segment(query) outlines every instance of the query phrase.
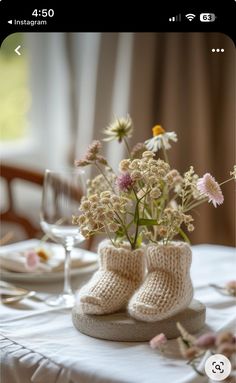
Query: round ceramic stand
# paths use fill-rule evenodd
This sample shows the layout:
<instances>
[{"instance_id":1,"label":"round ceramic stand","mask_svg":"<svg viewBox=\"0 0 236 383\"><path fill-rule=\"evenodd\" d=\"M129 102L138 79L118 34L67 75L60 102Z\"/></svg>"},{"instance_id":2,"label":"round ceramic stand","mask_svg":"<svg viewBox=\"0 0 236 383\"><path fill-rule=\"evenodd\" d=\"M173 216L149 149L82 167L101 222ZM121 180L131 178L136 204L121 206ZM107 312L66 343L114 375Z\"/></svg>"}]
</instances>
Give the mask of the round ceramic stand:
<instances>
[{"instance_id":1,"label":"round ceramic stand","mask_svg":"<svg viewBox=\"0 0 236 383\"><path fill-rule=\"evenodd\" d=\"M80 311L79 306L75 306L72 311L72 318L74 326L82 333L92 337L106 340L139 342L140 341L149 341L151 338L160 333L164 333L168 339L176 338L180 335L176 326L176 322L180 322L186 330L193 334L200 330L204 326L205 320L205 306L197 300L193 300L188 308L170 318L155 322L148 322L138 321L129 316L127 312L122 312L106 315L88 315L84 314Z\"/></svg>"}]
</instances>

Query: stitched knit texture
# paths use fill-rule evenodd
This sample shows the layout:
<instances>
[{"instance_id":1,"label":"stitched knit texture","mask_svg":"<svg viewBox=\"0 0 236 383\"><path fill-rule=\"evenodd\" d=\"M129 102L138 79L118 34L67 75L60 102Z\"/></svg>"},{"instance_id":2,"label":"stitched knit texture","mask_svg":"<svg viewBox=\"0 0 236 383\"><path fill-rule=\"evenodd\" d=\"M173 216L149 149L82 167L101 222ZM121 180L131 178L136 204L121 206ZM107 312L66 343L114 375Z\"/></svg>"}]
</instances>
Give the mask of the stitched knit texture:
<instances>
[{"instance_id":1,"label":"stitched knit texture","mask_svg":"<svg viewBox=\"0 0 236 383\"><path fill-rule=\"evenodd\" d=\"M79 305L84 313L89 314L106 314L115 312L126 306L128 301L135 291L140 285L143 280L144 272L144 249L141 248L131 251L129 246L127 245L121 248L117 248L112 245L110 241L105 240L100 244L98 249L99 259L99 269L93 276L89 282L80 290L78 295L79 301Z\"/></svg>"},{"instance_id":2,"label":"stitched knit texture","mask_svg":"<svg viewBox=\"0 0 236 383\"><path fill-rule=\"evenodd\" d=\"M187 307L191 301L193 296L193 289L190 274L190 269L192 257L191 249L188 244L180 242L174 242L169 245L152 245L148 246L146 259L148 272L146 279L142 285L130 300L128 308L130 315L136 319L151 322L161 320L172 316Z\"/></svg>"}]
</instances>

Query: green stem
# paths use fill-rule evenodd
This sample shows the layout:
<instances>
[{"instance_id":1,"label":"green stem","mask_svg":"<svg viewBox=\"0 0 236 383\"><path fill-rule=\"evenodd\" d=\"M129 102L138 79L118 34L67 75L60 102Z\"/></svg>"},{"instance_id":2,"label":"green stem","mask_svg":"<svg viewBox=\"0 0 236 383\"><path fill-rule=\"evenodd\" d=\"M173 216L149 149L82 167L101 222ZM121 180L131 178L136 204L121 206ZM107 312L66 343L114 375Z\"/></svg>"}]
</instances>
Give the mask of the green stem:
<instances>
[{"instance_id":1,"label":"green stem","mask_svg":"<svg viewBox=\"0 0 236 383\"><path fill-rule=\"evenodd\" d=\"M115 244L111 236L110 232L105 224L105 229L106 233L110 240L113 246L115 246Z\"/></svg>"},{"instance_id":2,"label":"green stem","mask_svg":"<svg viewBox=\"0 0 236 383\"><path fill-rule=\"evenodd\" d=\"M197 202L192 204L191 206L191 203L188 207L187 205L183 210L183 214L184 213L188 211L191 210L196 207L203 203L208 201L208 198L203 198L203 199Z\"/></svg>"},{"instance_id":3,"label":"green stem","mask_svg":"<svg viewBox=\"0 0 236 383\"><path fill-rule=\"evenodd\" d=\"M234 177L229 178L231 179L226 180L219 184L221 186L235 179L234 178Z\"/></svg>"},{"instance_id":4,"label":"green stem","mask_svg":"<svg viewBox=\"0 0 236 383\"><path fill-rule=\"evenodd\" d=\"M133 191L136 199L135 216L136 216L137 213L137 220L136 224L134 240L133 242L132 249L135 249L136 244L138 235L139 223L139 204L141 200L142 199L138 199L137 195L134 189L133 187Z\"/></svg>"},{"instance_id":5,"label":"green stem","mask_svg":"<svg viewBox=\"0 0 236 383\"><path fill-rule=\"evenodd\" d=\"M136 205L137 213L137 221L136 225L135 234L133 245L133 247L131 248L135 249L138 235L139 223L138 224L139 220L139 200Z\"/></svg>"},{"instance_id":6,"label":"green stem","mask_svg":"<svg viewBox=\"0 0 236 383\"><path fill-rule=\"evenodd\" d=\"M124 138L124 142L128 155L130 159L131 157L131 153L129 145L127 140L125 136Z\"/></svg>"},{"instance_id":7,"label":"green stem","mask_svg":"<svg viewBox=\"0 0 236 383\"><path fill-rule=\"evenodd\" d=\"M182 236L185 241L186 242L190 244L190 241L188 237L184 231L180 228L178 230L180 235Z\"/></svg>"},{"instance_id":8,"label":"green stem","mask_svg":"<svg viewBox=\"0 0 236 383\"><path fill-rule=\"evenodd\" d=\"M140 202L140 201L148 195L146 194L150 194L148 193L152 190L150 189L147 190L147 191L140 199L138 198L136 193L134 189L133 190L137 200Z\"/></svg>"},{"instance_id":9,"label":"green stem","mask_svg":"<svg viewBox=\"0 0 236 383\"><path fill-rule=\"evenodd\" d=\"M127 229L118 213L116 211L115 213L122 227L129 242L131 246L131 248L133 248L132 241L130 239Z\"/></svg>"},{"instance_id":10,"label":"green stem","mask_svg":"<svg viewBox=\"0 0 236 383\"><path fill-rule=\"evenodd\" d=\"M97 163L98 162L94 162L95 165L102 175L108 184L111 188L113 192L115 192L113 188L113 186L109 180L106 175L101 168Z\"/></svg>"},{"instance_id":11,"label":"green stem","mask_svg":"<svg viewBox=\"0 0 236 383\"><path fill-rule=\"evenodd\" d=\"M162 149L165 161L165 162L169 164L169 162L167 152L165 148L164 142L162 138L161 137L162 143Z\"/></svg>"}]
</instances>

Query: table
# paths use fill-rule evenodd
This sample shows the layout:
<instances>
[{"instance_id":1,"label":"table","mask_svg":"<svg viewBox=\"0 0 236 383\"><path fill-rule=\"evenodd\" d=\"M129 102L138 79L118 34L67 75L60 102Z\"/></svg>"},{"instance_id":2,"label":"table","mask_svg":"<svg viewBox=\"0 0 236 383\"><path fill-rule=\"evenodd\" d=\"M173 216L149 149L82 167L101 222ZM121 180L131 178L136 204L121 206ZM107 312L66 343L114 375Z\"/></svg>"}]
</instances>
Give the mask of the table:
<instances>
[{"instance_id":1,"label":"table","mask_svg":"<svg viewBox=\"0 0 236 383\"><path fill-rule=\"evenodd\" d=\"M154 383L204 383L208 381L206 377L200 379L195 373L178 354L178 349L175 340L169 341L168 355L164 356L149 347L148 343L124 343L104 341L88 337L80 333L73 327L71 319L71 311L67 309L48 308L44 303L31 300L26 300L14 306L1 306L1 332L0 341L2 356L2 383ZM206 325L202 332L209 330L218 331L225 329L235 331L236 321L235 298L228 296L224 296L209 286L209 282L222 285L235 278L236 254L234 248L210 245L193 246L193 261L191 272L195 290L195 297L201 301L207 306ZM42 287L49 292L55 289L55 285L46 285Z\"/></svg>"}]
</instances>

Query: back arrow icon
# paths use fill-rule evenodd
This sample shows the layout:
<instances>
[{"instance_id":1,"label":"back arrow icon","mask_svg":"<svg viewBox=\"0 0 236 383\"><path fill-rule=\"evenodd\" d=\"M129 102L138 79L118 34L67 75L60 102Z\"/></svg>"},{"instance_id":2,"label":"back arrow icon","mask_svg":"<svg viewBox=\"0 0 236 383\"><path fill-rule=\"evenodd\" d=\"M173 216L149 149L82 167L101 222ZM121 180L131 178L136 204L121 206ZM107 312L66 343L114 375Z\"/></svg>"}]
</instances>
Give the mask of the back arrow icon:
<instances>
[{"instance_id":1,"label":"back arrow icon","mask_svg":"<svg viewBox=\"0 0 236 383\"><path fill-rule=\"evenodd\" d=\"M19 51L19 50L21 47L21 45L20 45L18 46L17 47L14 51L18 54L16 55L19 55L20 57L21 53Z\"/></svg>"}]
</instances>

